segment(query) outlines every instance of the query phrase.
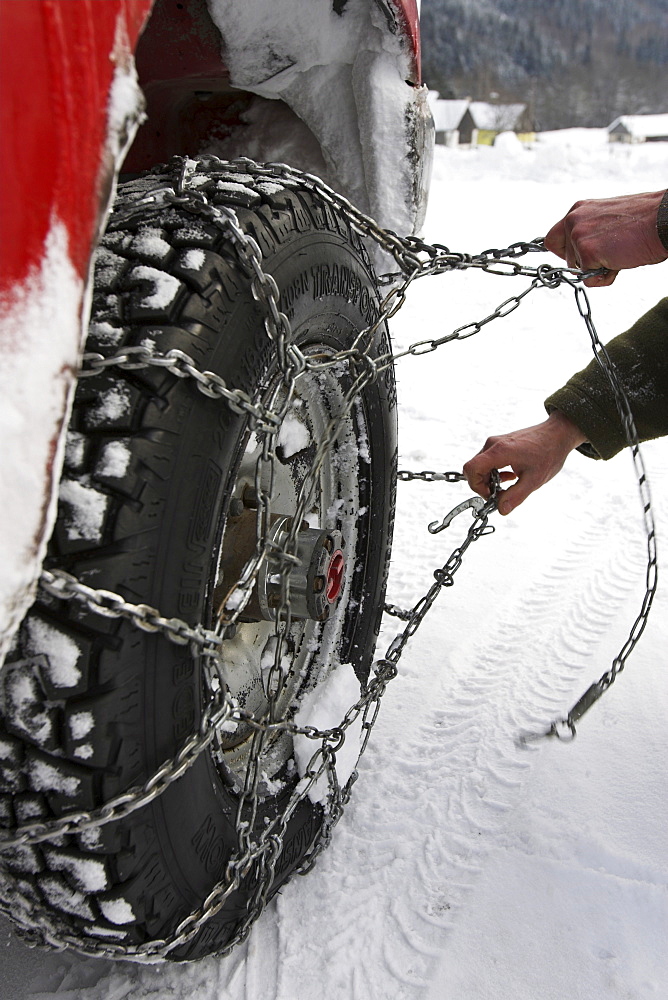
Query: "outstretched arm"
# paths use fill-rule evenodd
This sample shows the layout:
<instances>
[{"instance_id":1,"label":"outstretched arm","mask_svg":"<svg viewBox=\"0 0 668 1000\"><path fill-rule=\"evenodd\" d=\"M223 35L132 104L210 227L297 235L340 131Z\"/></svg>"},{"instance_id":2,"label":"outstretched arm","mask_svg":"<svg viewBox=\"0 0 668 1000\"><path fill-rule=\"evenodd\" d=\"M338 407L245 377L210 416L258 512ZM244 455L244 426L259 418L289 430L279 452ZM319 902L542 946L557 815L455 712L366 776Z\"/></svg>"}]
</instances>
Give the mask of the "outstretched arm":
<instances>
[{"instance_id":1,"label":"outstretched arm","mask_svg":"<svg viewBox=\"0 0 668 1000\"><path fill-rule=\"evenodd\" d=\"M585 441L586 437L572 421L558 410L554 410L544 422L506 435L490 437L480 452L464 465L463 471L471 488L485 498L489 496L489 476L493 469L499 469L501 481L505 482L516 479L516 483L502 494L499 506L500 514L507 515L520 504L533 492L550 480L560 471L569 453Z\"/></svg>"},{"instance_id":2,"label":"outstretched arm","mask_svg":"<svg viewBox=\"0 0 668 1000\"><path fill-rule=\"evenodd\" d=\"M657 263L668 259L668 249L661 238L659 212L668 214L668 192L659 191L604 199L579 201L570 210L565 217L555 224L544 239L546 248L565 260L569 266L589 270L607 268L607 274L587 279L585 284L595 287L612 284L620 270Z\"/></svg>"},{"instance_id":3,"label":"outstretched arm","mask_svg":"<svg viewBox=\"0 0 668 1000\"><path fill-rule=\"evenodd\" d=\"M614 395L605 372L595 359L586 368L572 376L566 384L549 396L545 403L550 415L547 420L532 427L489 438L481 451L463 467L470 486L484 497L489 495L488 481L491 469L499 469L503 482L518 481L500 496L500 511L506 515L531 493L556 475L571 450L577 448L590 458L610 459L624 448L627 442ZM663 298L627 331L607 343L606 349L625 387L640 441L668 435L668 298Z\"/></svg>"},{"instance_id":4,"label":"outstretched arm","mask_svg":"<svg viewBox=\"0 0 668 1000\"><path fill-rule=\"evenodd\" d=\"M594 361L545 404L554 407L545 422L504 435L489 437L481 451L463 466L470 487L486 499L489 495L489 473L499 469L501 482L517 481L500 498L499 511L508 514L560 471L570 451L590 441L594 443L593 453L605 458L613 456L624 444L623 434L620 440L616 407L607 382ZM607 199L580 201L545 236L545 247L567 261L568 265L588 270L607 268L607 274L586 280L586 285L610 285L620 270L668 260L668 190ZM634 400L636 421L642 440L668 433L665 404L668 387L668 352L665 345L668 326L668 299L663 300L628 331L607 345L612 357L626 371L642 370L644 377L639 400ZM584 418L578 422L589 429L587 435L558 406Z\"/></svg>"},{"instance_id":5,"label":"outstretched arm","mask_svg":"<svg viewBox=\"0 0 668 1000\"><path fill-rule=\"evenodd\" d=\"M586 270L607 269L607 274L587 279L586 284L592 286L610 285L620 270L661 262L668 259L668 190L612 198L577 202L562 220L554 225L545 238L546 248L566 260L568 265ZM482 450L463 466L470 488L484 497L489 497L489 475L494 468L499 470L502 483L517 480L502 496L498 507L502 514L508 514L560 471L570 451L585 443L589 439L563 411L554 409L543 423L507 434L488 438ZM664 300L633 327L631 331L619 338L620 351L626 350L625 339L635 338L631 347L657 348L655 363L646 366L648 378L655 377L665 363L665 325L662 312L668 301ZM644 430L643 437L651 437L666 430L654 428L654 419ZM597 373L596 369L585 381L585 389ZM596 416L602 408L588 407ZM579 395L587 402L588 393L580 391ZM607 458L606 450L599 447L598 452ZM651 393L659 400L663 400L663 394ZM591 365L580 377L588 376Z\"/></svg>"}]
</instances>

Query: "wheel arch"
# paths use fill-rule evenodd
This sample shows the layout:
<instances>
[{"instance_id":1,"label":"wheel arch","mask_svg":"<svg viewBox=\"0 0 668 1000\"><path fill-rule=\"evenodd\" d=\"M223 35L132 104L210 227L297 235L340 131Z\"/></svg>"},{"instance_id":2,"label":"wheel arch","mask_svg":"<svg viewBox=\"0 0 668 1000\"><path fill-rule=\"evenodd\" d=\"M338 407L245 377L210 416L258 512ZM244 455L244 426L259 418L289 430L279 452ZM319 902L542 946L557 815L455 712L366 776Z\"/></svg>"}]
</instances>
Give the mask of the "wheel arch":
<instances>
[{"instance_id":1,"label":"wheel arch","mask_svg":"<svg viewBox=\"0 0 668 1000\"><path fill-rule=\"evenodd\" d=\"M125 161L124 171L129 174L149 169L173 156L206 152L231 159L245 154L259 162L281 161L315 173L383 225L403 233L417 232L424 218L433 144L433 124L420 78L417 15L414 0L377 0L355 6L327 0L290 5L268 4L261 20L257 16L257 5L238 0L223 5L211 0L157 0L136 50L136 66L147 104L147 117Z\"/></svg>"}]
</instances>

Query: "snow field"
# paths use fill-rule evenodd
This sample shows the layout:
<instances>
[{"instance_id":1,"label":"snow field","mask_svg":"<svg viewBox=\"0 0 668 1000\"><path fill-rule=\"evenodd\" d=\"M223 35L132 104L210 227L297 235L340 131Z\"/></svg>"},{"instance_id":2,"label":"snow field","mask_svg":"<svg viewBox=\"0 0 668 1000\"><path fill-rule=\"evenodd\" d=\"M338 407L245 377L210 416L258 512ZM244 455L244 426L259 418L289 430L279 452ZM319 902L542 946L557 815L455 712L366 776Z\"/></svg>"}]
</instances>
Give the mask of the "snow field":
<instances>
[{"instance_id":1,"label":"snow field","mask_svg":"<svg viewBox=\"0 0 668 1000\"><path fill-rule=\"evenodd\" d=\"M662 584L642 642L614 686L582 721L574 744L543 743L522 752L513 742L520 731L561 716L610 663L634 622L644 591L644 550L639 501L628 454L603 465L573 454L561 475L505 520L494 514L495 533L472 546L455 578L410 644L386 696L352 799L329 848L308 878L293 880L262 915L248 942L225 961L210 959L189 967L112 965L56 955L27 995L47 1000L163 1000L166 996L211 1000L523 1000L658 1000L668 994L664 941L668 939L666 761L668 701L664 670L668 637L667 601ZM405 358L398 367L401 468L458 470L489 436L542 420L542 399L591 357L589 342L569 289L535 291L518 310L465 342L446 345L426 358ZM541 235L579 198L665 188L665 154L658 146L612 152L589 135L567 133L526 152L510 144L470 152L438 149L425 237L470 252ZM399 483L396 535L388 599L407 608L422 594L469 525L467 512L437 537L425 528L470 494L466 485ZM524 288L528 281L464 272L418 282L392 328L396 349L490 314L495 305ZM620 332L661 295L666 264L622 274L612 288L591 291L592 312L603 340ZM668 442L645 446L659 532L660 569L666 574ZM390 620L379 644L382 653L399 627Z\"/></svg>"}]
</instances>

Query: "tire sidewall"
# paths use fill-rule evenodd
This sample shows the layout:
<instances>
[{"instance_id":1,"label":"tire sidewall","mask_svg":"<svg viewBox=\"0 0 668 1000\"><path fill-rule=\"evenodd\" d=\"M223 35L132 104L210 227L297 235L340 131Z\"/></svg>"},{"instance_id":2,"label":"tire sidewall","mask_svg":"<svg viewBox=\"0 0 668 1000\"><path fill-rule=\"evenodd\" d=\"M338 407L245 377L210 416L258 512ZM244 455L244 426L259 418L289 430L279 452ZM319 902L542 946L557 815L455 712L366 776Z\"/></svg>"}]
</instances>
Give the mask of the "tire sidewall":
<instances>
[{"instance_id":1,"label":"tire sidewall","mask_svg":"<svg viewBox=\"0 0 668 1000\"><path fill-rule=\"evenodd\" d=\"M152 595L156 607L194 623L206 619L212 555L216 551L235 470L235 460L248 423L225 403L206 399L192 386L178 382L174 387L190 404L183 404L183 430L170 475L172 486L159 533L170 543L158 550ZM378 299L362 256L341 233L313 231L296 235L262 263L276 281L299 347L323 341L335 349L345 350L360 330L378 319ZM185 778L172 787L152 806L160 865L189 906L196 906L222 876L235 844L236 797L223 781L209 754L203 754ZM203 698L202 665L185 650L156 639L145 661L146 772L151 774L198 726ZM352 630L350 650L366 652L366 670L379 625L378 595L384 591L391 527L393 471L395 462L395 399L388 392L388 379L382 376L363 392L374 466L369 479L378 486L369 515L369 529L375 542L365 554L365 575L374 580L368 610ZM239 298L213 345L205 366L229 380L230 371L236 372L234 386L248 392L266 378L276 351L266 335L261 311L249 293ZM275 874L275 888L288 877L312 843L322 823L322 810L307 799L298 807L289 823ZM259 823L281 811L293 791L291 786L260 810ZM198 951L207 947L205 938L221 939L221 920L214 921L197 938Z\"/></svg>"}]
</instances>

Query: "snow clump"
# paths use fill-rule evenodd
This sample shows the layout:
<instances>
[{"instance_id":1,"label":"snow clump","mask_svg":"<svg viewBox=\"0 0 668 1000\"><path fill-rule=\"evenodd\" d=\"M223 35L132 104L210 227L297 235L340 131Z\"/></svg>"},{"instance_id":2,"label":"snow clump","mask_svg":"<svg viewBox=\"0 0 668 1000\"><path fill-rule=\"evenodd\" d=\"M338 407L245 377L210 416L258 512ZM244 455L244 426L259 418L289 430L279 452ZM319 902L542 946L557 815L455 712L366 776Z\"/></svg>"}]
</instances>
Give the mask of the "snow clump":
<instances>
[{"instance_id":1,"label":"snow clump","mask_svg":"<svg viewBox=\"0 0 668 1000\"><path fill-rule=\"evenodd\" d=\"M350 664L341 664L331 672L327 679L312 692L305 697L294 720L298 727L313 726L324 731L338 726L350 707L358 701L360 696L360 685ZM348 781L358 762L362 741L362 713L345 731L345 741L336 754L336 773L340 786ZM297 735L294 740L294 753L300 776L305 779L311 759L322 744L303 735ZM326 805L329 787L327 775L323 773L307 792L312 802Z\"/></svg>"},{"instance_id":2,"label":"snow clump","mask_svg":"<svg viewBox=\"0 0 668 1000\"><path fill-rule=\"evenodd\" d=\"M97 472L100 476L114 478L122 478L127 471L131 458L131 454L127 444L123 441L113 441L106 444L103 450Z\"/></svg>"},{"instance_id":3,"label":"snow clump","mask_svg":"<svg viewBox=\"0 0 668 1000\"><path fill-rule=\"evenodd\" d=\"M205 255L204 251L198 248L192 248L187 250L182 259L183 266L189 270L198 271L202 268L205 262Z\"/></svg>"},{"instance_id":4,"label":"snow clump","mask_svg":"<svg viewBox=\"0 0 668 1000\"><path fill-rule=\"evenodd\" d=\"M60 487L60 498L69 508L67 520L67 532L70 540L83 540L91 542L100 542L104 520L109 500L107 496L82 481L67 479L62 479Z\"/></svg>"},{"instance_id":5,"label":"snow clump","mask_svg":"<svg viewBox=\"0 0 668 1000\"><path fill-rule=\"evenodd\" d=\"M56 687L73 687L78 683L81 677L81 673L77 666L80 650L77 644L66 634L38 618L28 617L25 623L28 636L28 649L34 655L45 653L45 668L52 684Z\"/></svg>"},{"instance_id":6,"label":"snow clump","mask_svg":"<svg viewBox=\"0 0 668 1000\"><path fill-rule=\"evenodd\" d=\"M130 403L130 388L122 384L116 384L101 394L97 405L88 412L87 419L91 426L97 426L103 423L119 420L128 410Z\"/></svg>"},{"instance_id":7,"label":"snow clump","mask_svg":"<svg viewBox=\"0 0 668 1000\"><path fill-rule=\"evenodd\" d=\"M93 728L94 724L94 719L92 713L88 712L77 712L72 715L69 720L69 726L71 735L74 740L79 740L88 735Z\"/></svg>"},{"instance_id":8,"label":"snow clump","mask_svg":"<svg viewBox=\"0 0 668 1000\"><path fill-rule=\"evenodd\" d=\"M130 904L127 900L122 899L104 900L99 898L98 902L101 910L105 918L111 923L118 925L129 923L135 920L135 915Z\"/></svg>"},{"instance_id":9,"label":"snow clump","mask_svg":"<svg viewBox=\"0 0 668 1000\"><path fill-rule=\"evenodd\" d=\"M289 413L284 419L281 425L278 436L278 444L282 449L284 458L287 459L309 446L310 440L309 428L294 414Z\"/></svg>"},{"instance_id":10,"label":"snow clump","mask_svg":"<svg viewBox=\"0 0 668 1000\"><path fill-rule=\"evenodd\" d=\"M171 275L146 265L138 265L131 270L130 278L151 282L153 286L153 291L141 297L142 305L148 308L165 309L173 302L181 286L179 279Z\"/></svg>"},{"instance_id":11,"label":"snow clump","mask_svg":"<svg viewBox=\"0 0 668 1000\"><path fill-rule=\"evenodd\" d=\"M51 791L60 792L70 797L75 795L79 789L80 783L79 779L62 773L55 767L43 761L32 761L30 768L31 785L35 791Z\"/></svg>"}]
</instances>

